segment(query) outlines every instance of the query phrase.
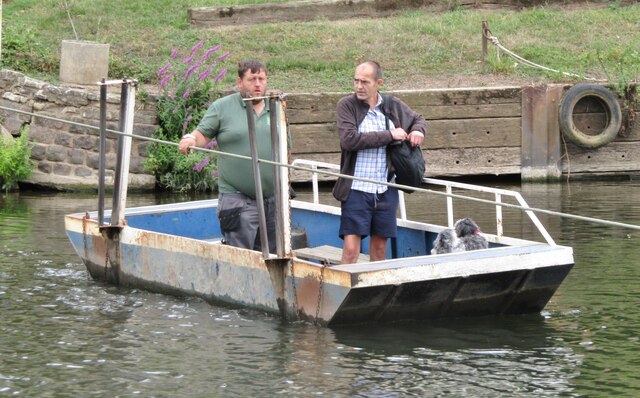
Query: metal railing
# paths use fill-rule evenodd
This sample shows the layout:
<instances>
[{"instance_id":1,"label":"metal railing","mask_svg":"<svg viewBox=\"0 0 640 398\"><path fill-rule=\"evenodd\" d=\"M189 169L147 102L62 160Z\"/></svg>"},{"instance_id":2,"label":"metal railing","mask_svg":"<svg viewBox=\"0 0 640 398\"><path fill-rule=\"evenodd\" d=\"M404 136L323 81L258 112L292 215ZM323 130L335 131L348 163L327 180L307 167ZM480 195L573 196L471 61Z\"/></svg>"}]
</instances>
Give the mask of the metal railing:
<instances>
[{"instance_id":1,"label":"metal railing","mask_svg":"<svg viewBox=\"0 0 640 398\"><path fill-rule=\"evenodd\" d=\"M427 193L438 194L446 196L447 206L447 217L448 227L452 228L454 225L454 219L453 198L464 198L473 199L452 193L454 188L470 191L488 193L493 194L495 199L492 203L495 204L496 222L496 236L504 236L502 208L504 204L501 199L505 196L512 197L518 202L519 206L529 217L548 244L552 245L556 245L555 240L551 237L535 214L530 208L520 193L515 191L449 181L431 178L424 178L423 181L426 184L445 187L445 192L438 192L422 188L415 188L415 190ZM319 204L319 185L318 174L323 174L322 169L329 170L339 170L339 166L335 164L311 160L301 159L297 159L292 162L294 169L298 166L304 166L304 170L312 173L311 179L312 181L313 203ZM403 192L399 190L399 203L400 219L407 220L404 196ZM384 183L380 183L384 185L394 186L396 184ZM359 178L352 177L354 180ZM330 175L334 175L333 171Z\"/></svg>"}]
</instances>

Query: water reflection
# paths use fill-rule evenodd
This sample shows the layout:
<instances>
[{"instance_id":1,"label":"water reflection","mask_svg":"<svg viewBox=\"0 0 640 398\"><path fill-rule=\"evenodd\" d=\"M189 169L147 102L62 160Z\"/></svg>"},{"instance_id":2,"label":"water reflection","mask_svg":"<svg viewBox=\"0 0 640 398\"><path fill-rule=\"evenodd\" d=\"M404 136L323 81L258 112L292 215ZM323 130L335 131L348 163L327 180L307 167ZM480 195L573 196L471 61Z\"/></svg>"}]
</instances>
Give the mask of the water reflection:
<instances>
[{"instance_id":1,"label":"water reflection","mask_svg":"<svg viewBox=\"0 0 640 398\"><path fill-rule=\"evenodd\" d=\"M378 363L394 376L387 381L375 379L371 381L377 390L386 385L389 391L397 391L399 386L412 382L411 392L421 396L448 394L456 396L495 396L513 394L533 394L555 396L568 393L573 389L565 371L579 362L572 350L567 350L551 339L555 331L546 323L542 316L533 316L440 321L418 324L414 323L382 326L371 330L337 329L336 335L339 342L360 349L359 357L367 356L367 363ZM434 385L438 393L434 394Z\"/></svg>"},{"instance_id":2,"label":"water reflection","mask_svg":"<svg viewBox=\"0 0 640 398\"><path fill-rule=\"evenodd\" d=\"M638 232L544 215L539 216L558 243L573 246L577 264L541 316L502 317L331 329L303 323L282 324L279 319L259 313L213 306L196 299L171 297L104 285L90 279L64 234L63 214L96 209L95 195L24 193L0 196L0 358L0 394L44 397L71 396L222 396L305 396L309 395L379 397L430 396L633 396L640 386L636 376L640 369L635 352L639 345L640 313L637 303L640 289ZM640 224L640 208L632 200L640 194L640 183L633 181L511 186L495 184L521 191L531 206L631 223ZM427 198L414 194L406 196L409 216L435 224L446 221L439 197ZM489 233L495 226L495 213L489 205L455 201L456 217L471 216ZM505 210L505 231L511 235L541 240L531 224L516 211ZM136 206L202 198L133 194L129 206ZM322 203L335 203L328 189L320 197ZM311 197L310 191L298 187L298 197Z\"/></svg>"}]
</instances>

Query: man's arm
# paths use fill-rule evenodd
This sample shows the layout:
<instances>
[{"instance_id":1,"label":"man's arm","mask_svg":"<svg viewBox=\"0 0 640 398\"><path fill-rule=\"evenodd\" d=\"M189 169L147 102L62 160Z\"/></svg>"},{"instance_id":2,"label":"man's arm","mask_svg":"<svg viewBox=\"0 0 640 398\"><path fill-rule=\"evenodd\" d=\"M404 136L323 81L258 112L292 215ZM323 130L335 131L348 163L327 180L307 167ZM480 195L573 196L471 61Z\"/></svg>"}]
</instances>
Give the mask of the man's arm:
<instances>
[{"instance_id":1,"label":"man's arm","mask_svg":"<svg viewBox=\"0 0 640 398\"><path fill-rule=\"evenodd\" d=\"M361 149L374 148L386 145L395 139L402 139L407 136L403 129L393 129L396 130L403 130L393 132L386 130L364 134L358 133L358 127L356 118L357 110L356 111L357 103L349 97L345 97L339 101L336 110L336 118L341 148L348 151L356 151Z\"/></svg>"},{"instance_id":2,"label":"man's arm","mask_svg":"<svg viewBox=\"0 0 640 398\"><path fill-rule=\"evenodd\" d=\"M398 115L400 119L400 124L407 129L409 133L407 138L412 146L421 145L424 141L426 133L426 121L423 116L412 110L408 105L398 98L394 98L398 108Z\"/></svg>"},{"instance_id":3,"label":"man's arm","mask_svg":"<svg viewBox=\"0 0 640 398\"><path fill-rule=\"evenodd\" d=\"M193 132L182 137L179 143L179 152L186 154L189 147L195 146L198 147L204 147L212 140L202 134L199 130L195 129Z\"/></svg>"}]
</instances>

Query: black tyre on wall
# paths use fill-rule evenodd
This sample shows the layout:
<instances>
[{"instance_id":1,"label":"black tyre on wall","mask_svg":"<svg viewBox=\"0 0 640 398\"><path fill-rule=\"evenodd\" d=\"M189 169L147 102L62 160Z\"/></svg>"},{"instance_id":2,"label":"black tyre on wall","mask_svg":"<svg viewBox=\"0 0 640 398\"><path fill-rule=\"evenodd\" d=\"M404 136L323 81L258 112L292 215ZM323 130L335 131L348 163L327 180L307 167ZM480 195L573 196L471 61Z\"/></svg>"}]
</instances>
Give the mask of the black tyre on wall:
<instances>
[{"instance_id":1,"label":"black tyre on wall","mask_svg":"<svg viewBox=\"0 0 640 398\"><path fill-rule=\"evenodd\" d=\"M603 86L596 84L587 83L573 86L565 94L561 102L559 110L559 116L560 128L565 137L575 144L585 148L598 148L607 144L615 139L621 127L622 121L622 117L620 107L616 97L612 92ZM587 134L577 128L574 122L573 115L576 104L581 100L588 97L592 97L598 100L602 105L606 115L606 126L604 130L596 135Z\"/></svg>"}]
</instances>

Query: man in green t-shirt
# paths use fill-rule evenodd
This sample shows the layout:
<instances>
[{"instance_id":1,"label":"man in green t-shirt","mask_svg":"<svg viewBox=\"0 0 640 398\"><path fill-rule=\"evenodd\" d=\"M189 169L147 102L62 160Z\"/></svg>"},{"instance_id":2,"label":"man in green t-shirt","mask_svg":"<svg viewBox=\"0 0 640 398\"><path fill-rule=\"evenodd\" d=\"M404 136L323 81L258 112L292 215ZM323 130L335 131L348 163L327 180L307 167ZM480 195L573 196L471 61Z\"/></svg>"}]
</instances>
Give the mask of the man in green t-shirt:
<instances>
[{"instance_id":1,"label":"man in green t-shirt","mask_svg":"<svg viewBox=\"0 0 640 398\"><path fill-rule=\"evenodd\" d=\"M270 130L270 117L276 117L276 110L270 110L268 101L263 98L247 102L241 98L265 97L268 78L266 68L261 62L251 60L239 63L237 84L238 92L216 100L210 105L201 121L193 132L182 137L179 144L179 151L186 154L190 146L205 147L212 139L216 139L219 151L242 155L251 156L246 108L249 104L253 107L259 159L272 160L272 146ZM234 246L256 250L261 250L256 194L252 164L250 160L220 155L217 162L219 177L219 199L217 211L225 243ZM272 165L259 163L270 252L275 252L275 203Z\"/></svg>"}]
</instances>

